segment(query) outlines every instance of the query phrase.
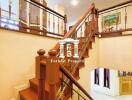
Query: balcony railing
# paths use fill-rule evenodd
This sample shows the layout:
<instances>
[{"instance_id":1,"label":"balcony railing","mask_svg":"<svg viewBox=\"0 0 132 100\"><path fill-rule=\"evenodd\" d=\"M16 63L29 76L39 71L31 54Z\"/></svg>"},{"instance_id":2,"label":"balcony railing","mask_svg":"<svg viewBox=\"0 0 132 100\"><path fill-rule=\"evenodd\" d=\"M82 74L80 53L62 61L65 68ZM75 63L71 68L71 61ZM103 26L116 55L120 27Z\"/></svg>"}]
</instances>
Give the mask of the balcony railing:
<instances>
[{"instance_id":1,"label":"balcony railing","mask_svg":"<svg viewBox=\"0 0 132 100\"><path fill-rule=\"evenodd\" d=\"M129 1L121 3L117 5L115 5L111 7L104 9L98 11L99 16L98 17L98 23L99 29L99 33L103 35L102 36L105 34L106 36L107 32L109 34L110 32L111 36L117 36L122 35L122 32L127 31L132 31L132 27L130 26L132 26L131 15L132 4L132 0L129 0Z\"/></svg>"},{"instance_id":2,"label":"balcony railing","mask_svg":"<svg viewBox=\"0 0 132 100\"><path fill-rule=\"evenodd\" d=\"M66 15L62 15L59 13L45 6L48 5L44 2L42 2L40 3L33 0L19 0L19 4L12 3L16 1L12 1L10 0L10 2L5 5L7 8L6 10L3 6L3 9L0 5L0 27L8 29L10 29L25 32L34 34L47 36L60 37L64 36L65 32L66 34L66 29L67 17ZM16 12L14 9L18 9L17 10L17 13L13 13ZM20 5L18 6L16 8L16 5Z\"/></svg>"}]
</instances>

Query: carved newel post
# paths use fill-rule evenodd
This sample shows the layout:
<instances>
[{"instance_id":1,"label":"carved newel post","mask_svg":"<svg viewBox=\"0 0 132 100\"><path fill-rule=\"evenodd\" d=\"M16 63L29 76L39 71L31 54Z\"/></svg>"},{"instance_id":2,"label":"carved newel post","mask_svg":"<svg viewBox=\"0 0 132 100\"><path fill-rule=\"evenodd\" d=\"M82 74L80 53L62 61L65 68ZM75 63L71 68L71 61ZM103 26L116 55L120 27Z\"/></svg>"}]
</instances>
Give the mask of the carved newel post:
<instances>
[{"instance_id":1,"label":"carved newel post","mask_svg":"<svg viewBox=\"0 0 132 100\"><path fill-rule=\"evenodd\" d=\"M48 52L49 56L47 59L47 63L46 76L47 74L46 80L49 84L50 89L49 96L49 100L57 100L56 95L57 94L56 87L57 83L60 82L59 77L59 67L58 58L56 57L57 53L56 50L51 50Z\"/></svg>"},{"instance_id":2,"label":"carved newel post","mask_svg":"<svg viewBox=\"0 0 132 100\"><path fill-rule=\"evenodd\" d=\"M44 56L45 52L43 49L41 49L37 52L38 54L38 56L36 58L36 78L37 78L39 82L38 89L38 100L46 100L45 97L46 99L45 94L45 87L46 73L46 63L45 58L47 57Z\"/></svg>"}]
</instances>

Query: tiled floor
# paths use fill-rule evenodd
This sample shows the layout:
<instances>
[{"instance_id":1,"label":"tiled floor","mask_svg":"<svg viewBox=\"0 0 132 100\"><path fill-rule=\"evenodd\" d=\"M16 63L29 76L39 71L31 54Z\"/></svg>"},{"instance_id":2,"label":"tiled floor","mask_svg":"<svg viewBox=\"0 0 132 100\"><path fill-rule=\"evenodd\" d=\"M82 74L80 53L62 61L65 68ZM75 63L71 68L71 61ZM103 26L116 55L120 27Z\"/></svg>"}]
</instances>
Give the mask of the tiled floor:
<instances>
[{"instance_id":1,"label":"tiled floor","mask_svg":"<svg viewBox=\"0 0 132 100\"><path fill-rule=\"evenodd\" d=\"M97 92L93 92L92 90L91 95L94 99L95 100L132 100L132 95L124 96L118 96L114 97L103 94Z\"/></svg>"}]
</instances>

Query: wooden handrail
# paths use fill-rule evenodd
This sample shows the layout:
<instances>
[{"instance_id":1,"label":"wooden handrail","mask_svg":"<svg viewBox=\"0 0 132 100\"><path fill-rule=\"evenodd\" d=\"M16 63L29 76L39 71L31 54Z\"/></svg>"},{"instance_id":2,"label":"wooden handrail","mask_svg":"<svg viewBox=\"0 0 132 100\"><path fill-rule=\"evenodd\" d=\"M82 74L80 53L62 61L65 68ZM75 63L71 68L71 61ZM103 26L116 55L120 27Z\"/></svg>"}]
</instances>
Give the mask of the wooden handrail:
<instances>
[{"instance_id":1,"label":"wooden handrail","mask_svg":"<svg viewBox=\"0 0 132 100\"><path fill-rule=\"evenodd\" d=\"M127 31L132 31L132 28L127 28L129 29L124 29L112 31L104 32L100 32L97 34L104 34L111 33L115 33L120 32L121 33Z\"/></svg>"},{"instance_id":2,"label":"wooden handrail","mask_svg":"<svg viewBox=\"0 0 132 100\"><path fill-rule=\"evenodd\" d=\"M93 99L82 86L77 82L74 78L64 67L60 67L60 71L69 79L70 79L70 81L76 85L90 100L94 100Z\"/></svg>"},{"instance_id":3,"label":"wooden handrail","mask_svg":"<svg viewBox=\"0 0 132 100\"><path fill-rule=\"evenodd\" d=\"M110 7L97 11L100 13L108 10L113 9L117 7L122 6L127 4L132 3L132 0L131 0L124 2Z\"/></svg>"},{"instance_id":4,"label":"wooden handrail","mask_svg":"<svg viewBox=\"0 0 132 100\"><path fill-rule=\"evenodd\" d=\"M94 7L95 9L95 4L94 3L92 4L91 5L88 9L86 13L81 17L71 29L71 30L68 31L65 35L63 39L67 38L72 34L74 33L77 28L81 23L87 16L92 10ZM53 49L54 50L58 50L59 48L59 43L57 43Z\"/></svg>"}]
</instances>

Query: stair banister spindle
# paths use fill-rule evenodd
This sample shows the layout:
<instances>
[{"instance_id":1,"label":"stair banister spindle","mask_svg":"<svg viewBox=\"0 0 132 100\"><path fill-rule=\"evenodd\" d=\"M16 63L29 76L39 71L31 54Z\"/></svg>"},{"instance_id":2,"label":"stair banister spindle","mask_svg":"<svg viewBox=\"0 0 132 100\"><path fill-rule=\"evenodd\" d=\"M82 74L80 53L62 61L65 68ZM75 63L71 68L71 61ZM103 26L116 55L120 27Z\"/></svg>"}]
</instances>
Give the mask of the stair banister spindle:
<instances>
[{"instance_id":1,"label":"stair banister spindle","mask_svg":"<svg viewBox=\"0 0 132 100\"><path fill-rule=\"evenodd\" d=\"M67 32L67 27L66 29L67 23L67 15L64 15L64 36Z\"/></svg>"},{"instance_id":2,"label":"stair banister spindle","mask_svg":"<svg viewBox=\"0 0 132 100\"><path fill-rule=\"evenodd\" d=\"M48 13L49 17L48 15L48 31L50 31L50 22L51 24L50 19L50 15L51 17L50 13Z\"/></svg>"},{"instance_id":3,"label":"stair banister spindle","mask_svg":"<svg viewBox=\"0 0 132 100\"><path fill-rule=\"evenodd\" d=\"M96 28L96 33L100 32L99 31L99 26L98 22L99 16L98 9L95 9L95 18L96 24L95 22Z\"/></svg>"},{"instance_id":4,"label":"stair banister spindle","mask_svg":"<svg viewBox=\"0 0 132 100\"><path fill-rule=\"evenodd\" d=\"M53 14L53 33L55 33L55 16Z\"/></svg>"},{"instance_id":5,"label":"stair banister spindle","mask_svg":"<svg viewBox=\"0 0 132 100\"><path fill-rule=\"evenodd\" d=\"M2 18L1 13L1 4L0 7L0 27L1 25L1 16Z\"/></svg>"},{"instance_id":6,"label":"stair banister spindle","mask_svg":"<svg viewBox=\"0 0 132 100\"><path fill-rule=\"evenodd\" d=\"M11 12L12 8L11 3L12 5L12 0L9 0L9 18L11 18Z\"/></svg>"},{"instance_id":7,"label":"stair banister spindle","mask_svg":"<svg viewBox=\"0 0 132 100\"><path fill-rule=\"evenodd\" d=\"M127 22L127 7L125 7L125 28L126 30Z\"/></svg>"},{"instance_id":8,"label":"stair banister spindle","mask_svg":"<svg viewBox=\"0 0 132 100\"><path fill-rule=\"evenodd\" d=\"M60 21L58 16L57 26L58 34L60 34Z\"/></svg>"},{"instance_id":9,"label":"stair banister spindle","mask_svg":"<svg viewBox=\"0 0 132 100\"><path fill-rule=\"evenodd\" d=\"M0 19L1 17L2 9L1 8L1 4L0 6Z\"/></svg>"}]
</instances>

